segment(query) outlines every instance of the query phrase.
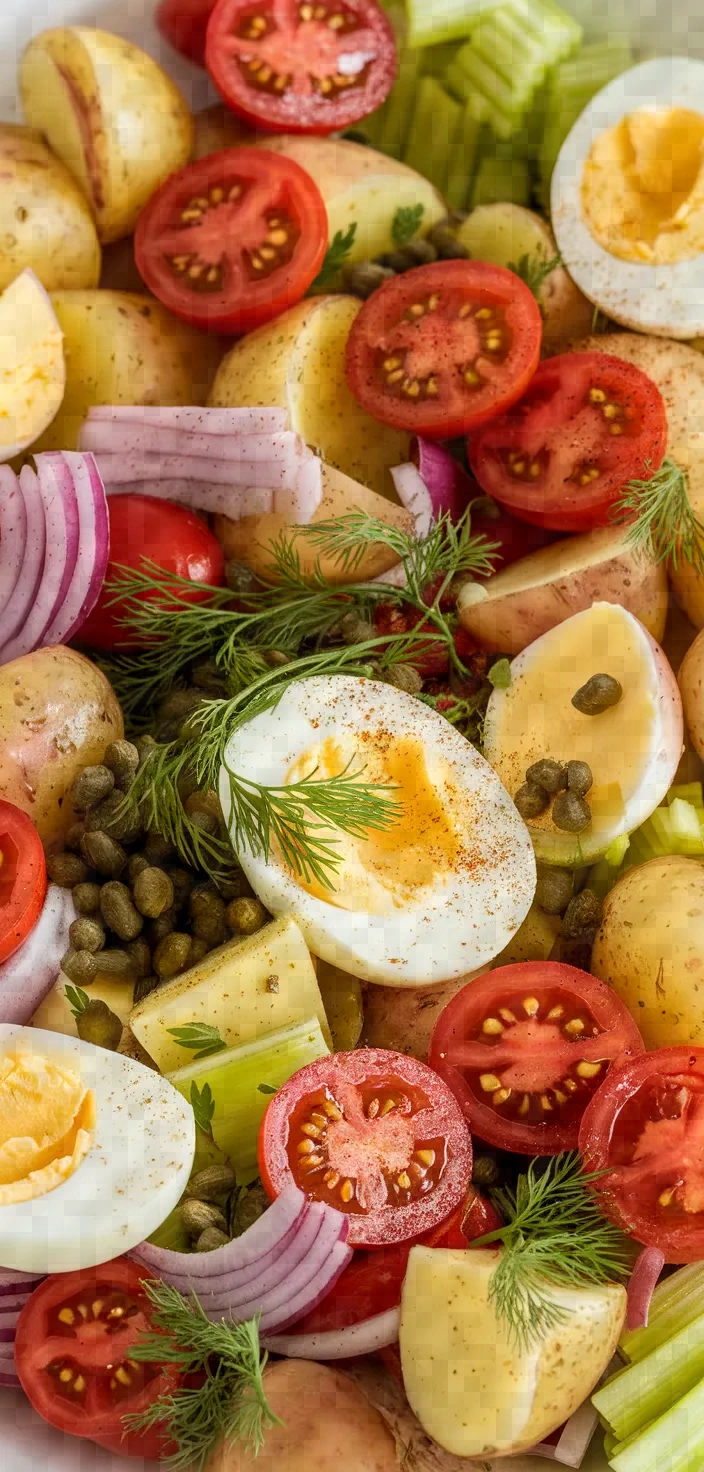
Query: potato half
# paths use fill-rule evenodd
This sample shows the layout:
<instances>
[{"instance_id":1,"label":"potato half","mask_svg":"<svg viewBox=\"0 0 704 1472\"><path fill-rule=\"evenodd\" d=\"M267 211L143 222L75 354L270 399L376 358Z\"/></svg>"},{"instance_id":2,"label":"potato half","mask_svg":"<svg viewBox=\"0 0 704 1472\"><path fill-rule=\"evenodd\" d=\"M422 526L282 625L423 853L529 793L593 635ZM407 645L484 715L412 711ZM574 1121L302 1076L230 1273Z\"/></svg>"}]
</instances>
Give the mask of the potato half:
<instances>
[{"instance_id":1,"label":"potato half","mask_svg":"<svg viewBox=\"0 0 704 1472\"><path fill-rule=\"evenodd\" d=\"M41 137L28 128L3 123L0 127L0 173L2 177L2 208L3 228L0 234L0 290L4 289L24 268L31 268L46 290L66 288L89 288L97 286L101 265L101 252L92 215L85 198L68 169L51 152Z\"/></svg>"},{"instance_id":2,"label":"potato half","mask_svg":"<svg viewBox=\"0 0 704 1472\"><path fill-rule=\"evenodd\" d=\"M114 241L131 232L142 209L159 185L171 174L189 162L193 143L193 119L177 86L151 57L127 40L98 29L77 26L45 30L30 42L21 59L19 82L25 115L30 126L40 131L77 180L93 211L100 241Z\"/></svg>"},{"instance_id":3,"label":"potato half","mask_svg":"<svg viewBox=\"0 0 704 1472\"><path fill-rule=\"evenodd\" d=\"M51 424L62 402L66 381L62 331L50 298L31 269L25 269L0 295L0 461L8 460L25 450Z\"/></svg>"}]
</instances>

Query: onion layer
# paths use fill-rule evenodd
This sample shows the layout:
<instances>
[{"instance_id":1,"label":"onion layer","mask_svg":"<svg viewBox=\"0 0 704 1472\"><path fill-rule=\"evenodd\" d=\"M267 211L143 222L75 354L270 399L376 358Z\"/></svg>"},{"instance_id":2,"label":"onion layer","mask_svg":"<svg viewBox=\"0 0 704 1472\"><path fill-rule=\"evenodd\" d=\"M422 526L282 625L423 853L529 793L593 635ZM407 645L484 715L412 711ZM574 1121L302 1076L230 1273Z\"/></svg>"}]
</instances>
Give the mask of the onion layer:
<instances>
[{"instance_id":1,"label":"onion layer","mask_svg":"<svg viewBox=\"0 0 704 1472\"><path fill-rule=\"evenodd\" d=\"M629 1331L647 1327L650 1304L653 1292L665 1262L664 1254L660 1249L652 1247L644 1247L635 1262L628 1285L626 1327Z\"/></svg>"},{"instance_id":2,"label":"onion layer","mask_svg":"<svg viewBox=\"0 0 704 1472\"><path fill-rule=\"evenodd\" d=\"M43 1277L29 1278L25 1274L11 1270L0 1268L0 1295L9 1295L0 1297L0 1386L15 1389L21 1388L19 1378L16 1373L14 1353L15 1330L21 1312L35 1288L43 1281Z\"/></svg>"},{"instance_id":3,"label":"onion layer","mask_svg":"<svg viewBox=\"0 0 704 1472\"><path fill-rule=\"evenodd\" d=\"M300 1334L291 1333L265 1336L263 1346L270 1351L291 1358L301 1358L325 1361L350 1358L375 1352L396 1342L398 1338L400 1315L400 1307L399 1306L342 1329Z\"/></svg>"},{"instance_id":4,"label":"onion layer","mask_svg":"<svg viewBox=\"0 0 704 1472\"><path fill-rule=\"evenodd\" d=\"M41 915L26 940L0 967L0 1023L24 1025L29 1022L34 1012L55 983L60 970L60 962L69 946L69 927L77 916L70 891L50 883L47 891ZM6 1273L0 1269L0 1304L13 1282L5 1283ZM27 1281L26 1275L18 1275L16 1282Z\"/></svg>"}]
</instances>

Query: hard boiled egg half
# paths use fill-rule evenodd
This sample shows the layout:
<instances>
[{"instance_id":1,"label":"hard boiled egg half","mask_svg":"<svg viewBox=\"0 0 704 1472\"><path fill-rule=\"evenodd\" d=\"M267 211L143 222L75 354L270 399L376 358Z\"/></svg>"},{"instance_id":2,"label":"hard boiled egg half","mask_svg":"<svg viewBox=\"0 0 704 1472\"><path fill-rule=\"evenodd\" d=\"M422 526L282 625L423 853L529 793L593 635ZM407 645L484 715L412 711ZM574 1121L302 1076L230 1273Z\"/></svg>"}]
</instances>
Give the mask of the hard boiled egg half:
<instances>
[{"instance_id":1,"label":"hard boiled egg half","mask_svg":"<svg viewBox=\"0 0 704 1472\"><path fill-rule=\"evenodd\" d=\"M320 823L315 837L330 845L340 864L329 888L317 878L289 869L275 843L267 856L253 850L233 821L229 828L240 861L256 893L274 914L291 913L313 953L346 972L371 981L400 986L437 982L460 976L487 965L506 945L529 910L535 886L535 863L528 831L496 774L469 742L441 716L415 698L382 682L346 676L319 676L289 685L277 706L246 723L228 743L219 791L227 822L233 809L227 768L246 782L277 787L355 773L361 783L386 786L397 811L387 827L350 835L305 812L306 823Z\"/></svg>"},{"instance_id":2,"label":"hard boiled egg half","mask_svg":"<svg viewBox=\"0 0 704 1472\"><path fill-rule=\"evenodd\" d=\"M193 1108L164 1077L136 1061L69 1036L33 1028L4 1024L0 1026L0 1267L45 1274L91 1267L124 1253L150 1235L176 1205L185 1188L192 1166L195 1144Z\"/></svg>"},{"instance_id":3,"label":"hard boiled egg half","mask_svg":"<svg viewBox=\"0 0 704 1472\"><path fill-rule=\"evenodd\" d=\"M704 61L681 57L662 57L641 63L614 80L594 97L571 130L560 151L551 185L551 223L563 261L575 283L608 317L634 330L676 338L691 338L704 333Z\"/></svg>"}]
</instances>

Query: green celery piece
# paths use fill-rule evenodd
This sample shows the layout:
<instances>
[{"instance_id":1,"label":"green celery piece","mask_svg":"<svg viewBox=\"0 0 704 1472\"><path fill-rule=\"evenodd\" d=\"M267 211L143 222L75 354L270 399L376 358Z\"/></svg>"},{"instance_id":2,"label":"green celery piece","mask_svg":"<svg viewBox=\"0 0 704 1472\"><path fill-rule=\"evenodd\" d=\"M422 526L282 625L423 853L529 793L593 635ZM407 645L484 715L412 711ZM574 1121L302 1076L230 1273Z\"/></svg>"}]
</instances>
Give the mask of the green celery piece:
<instances>
[{"instance_id":1,"label":"green celery piece","mask_svg":"<svg viewBox=\"0 0 704 1472\"><path fill-rule=\"evenodd\" d=\"M621 1443L611 1455L609 1464L614 1472L700 1472L704 1461L704 1382L700 1382L682 1397L661 1416L640 1433L635 1435L625 1443Z\"/></svg>"},{"instance_id":2,"label":"green celery piece","mask_svg":"<svg viewBox=\"0 0 704 1472\"><path fill-rule=\"evenodd\" d=\"M554 67L549 77L544 108L545 124L540 150L541 195L545 206L549 204L550 180L561 146L580 114L595 95L612 80L632 65L633 58L631 48L625 41L613 40L609 42L583 47L575 57Z\"/></svg>"},{"instance_id":3,"label":"green celery piece","mask_svg":"<svg viewBox=\"0 0 704 1472\"><path fill-rule=\"evenodd\" d=\"M421 61L420 53L403 44L399 50L399 66L396 82L380 112L381 116L377 131L375 146L381 151L397 159L402 158L416 103Z\"/></svg>"},{"instance_id":4,"label":"green celery piece","mask_svg":"<svg viewBox=\"0 0 704 1472\"><path fill-rule=\"evenodd\" d=\"M618 1350L633 1364L648 1355L661 1344L704 1315L704 1263L695 1263L680 1268L656 1286L650 1305L648 1327L622 1333Z\"/></svg>"},{"instance_id":5,"label":"green celery piece","mask_svg":"<svg viewBox=\"0 0 704 1472\"><path fill-rule=\"evenodd\" d=\"M448 66L452 63L459 49L459 42L452 41L438 45L430 46L424 49L420 57L421 72L423 76L433 76L439 80L443 79Z\"/></svg>"},{"instance_id":6,"label":"green celery piece","mask_svg":"<svg viewBox=\"0 0 704 1472\"><path fill-rule=\"evenodd\" d=\"M613 842L599 861L590 870L587 880L587 887L594 892L599 899L603 900L620 876L620 871L630 847L630 840L628 835L622 835Z\"/></svg>"},{"instance_id":7,"label":"green celery piece","mask_svg":"<svg viewBox=\"0 0 704 1472\"><path fill-rule=\"evenodd\" d=\"M470 32L479 14L495 8L498 0L407 0L408 38L410 46L420 48L466 37Z\"/></svg>"},{"instance_id":8,"label":"green celery piece","mask_svg":"<svg viewBox=\"0 0 704 1472\"><path fill-rule=\"evenodd\" d=\"M592 1403L621 1443L626 1441L647 1424L656 1420L704 1378L704 1315L635 1364L619 1371L592 1395Z\"/></svg>"},{"instance_id":9,"label":"green celery piece","mask_svg":"<svg viewBox=\"0 0 704 1472\"><path fill-rule=\"evenodd\" d=\"M466 104L459 118L457 129L452 144L450 162L445 193L448 206L452 209L462 210L469 206L473 179L480 146L481 126L473 116L469 108Z\"/></svg>"},{"instance_id":10,"label":"green celery piece","mask_svg":"<svg viewBox=\"0 0 704 1472\"><path fill-rule=\"evenodd\" d=\"M668 805L679 798L692 805L699 810L704 810L704 802L703 789L701 781L689 782L691 783L676 784L671 787L667 795Z\"/></svg>"},{"instance_id":11,"label":"green celery piece","mask_svg":"<svg viewBox=\"0 0 704 1472\"><path fill-rule=\"evenodd\" d=\"M506 201L528 206L531 196L531 178L529 166L526 161L519 158L511 159L494 156L487 156L481 160L474 182L471 202L473 207L484 204Z\"/></svg>"},{"instance_id":12,"label":"green celery piece","mask_svg":"<svg viewBox=\"0 0 704 1472\"><path fill-rule=\"evenodd\" d=\"M677 797L670 803L668 811L671 815L674 835L677 840L680 852L687 854L704 854L704 839L700 818L700 814L692 803Z\"/></svg>"},{"instance_id":13,"label":"green celery piece","mask_svg":"<svg viewBox=\"0 0 704 1472\"><path fill-rule=\"evenodd\" d=\"M260 1083L276 1090L304 1065L330 1053L321 1033L319 1020L314 1017L303 1023L279 1030L249 1043L239 1045L197 1062L193 1062L168 1075L175 1088L188 1099L193 1080L201 1090L206 1081L210 1086L215 1106L211 1130L216 1143L230 1159L239 1182L245 1182L256 1173L258 1131L270 1097L259 1089Z\"/></svg>"},{"instance_id":14,"label":"green celery piece","mask_svg":"<svg viewBox=\"0 0 704 1472\"><path fill-rule=\"evenodd\" d=\"M424 174L443 195L447 185L451 163L452 146L462 115L461 107L434 77L424 77L419 81L415 108L404 154L404 163Z\"/></svg>"}]
</instances>

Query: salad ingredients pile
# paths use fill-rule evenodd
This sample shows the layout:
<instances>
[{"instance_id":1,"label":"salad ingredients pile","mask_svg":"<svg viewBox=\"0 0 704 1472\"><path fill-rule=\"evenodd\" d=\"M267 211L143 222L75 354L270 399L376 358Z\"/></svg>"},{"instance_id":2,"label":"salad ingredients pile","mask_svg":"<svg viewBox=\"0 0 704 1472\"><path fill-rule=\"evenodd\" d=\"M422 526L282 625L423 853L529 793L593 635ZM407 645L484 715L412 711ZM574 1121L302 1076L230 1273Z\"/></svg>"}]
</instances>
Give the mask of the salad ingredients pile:
<instances>
[{"instance_id":1,"label":"salad ingredients pile","mask_svg":"<svg viewBox=\"0 0 704 1472\"><path fill-rule=\"evenodd\" d=\"M0 242L0 1378L57 1431L178 1472L290 1471L475 1472L597 1459L617 1472L691 1472L701 1464L704 1028L701 995L704 833L704 320L700 320L702 62L669 56L641 62L622 41L584 44L580 25L553 0L380 4L375 0L161 0L156 21L166 42L206 72L223 103L194 118L166 68L120 36L79 24L39 31L18 60L23 124L0 123L0 194L16 226Z\"/></svg>"}]
</instances>

